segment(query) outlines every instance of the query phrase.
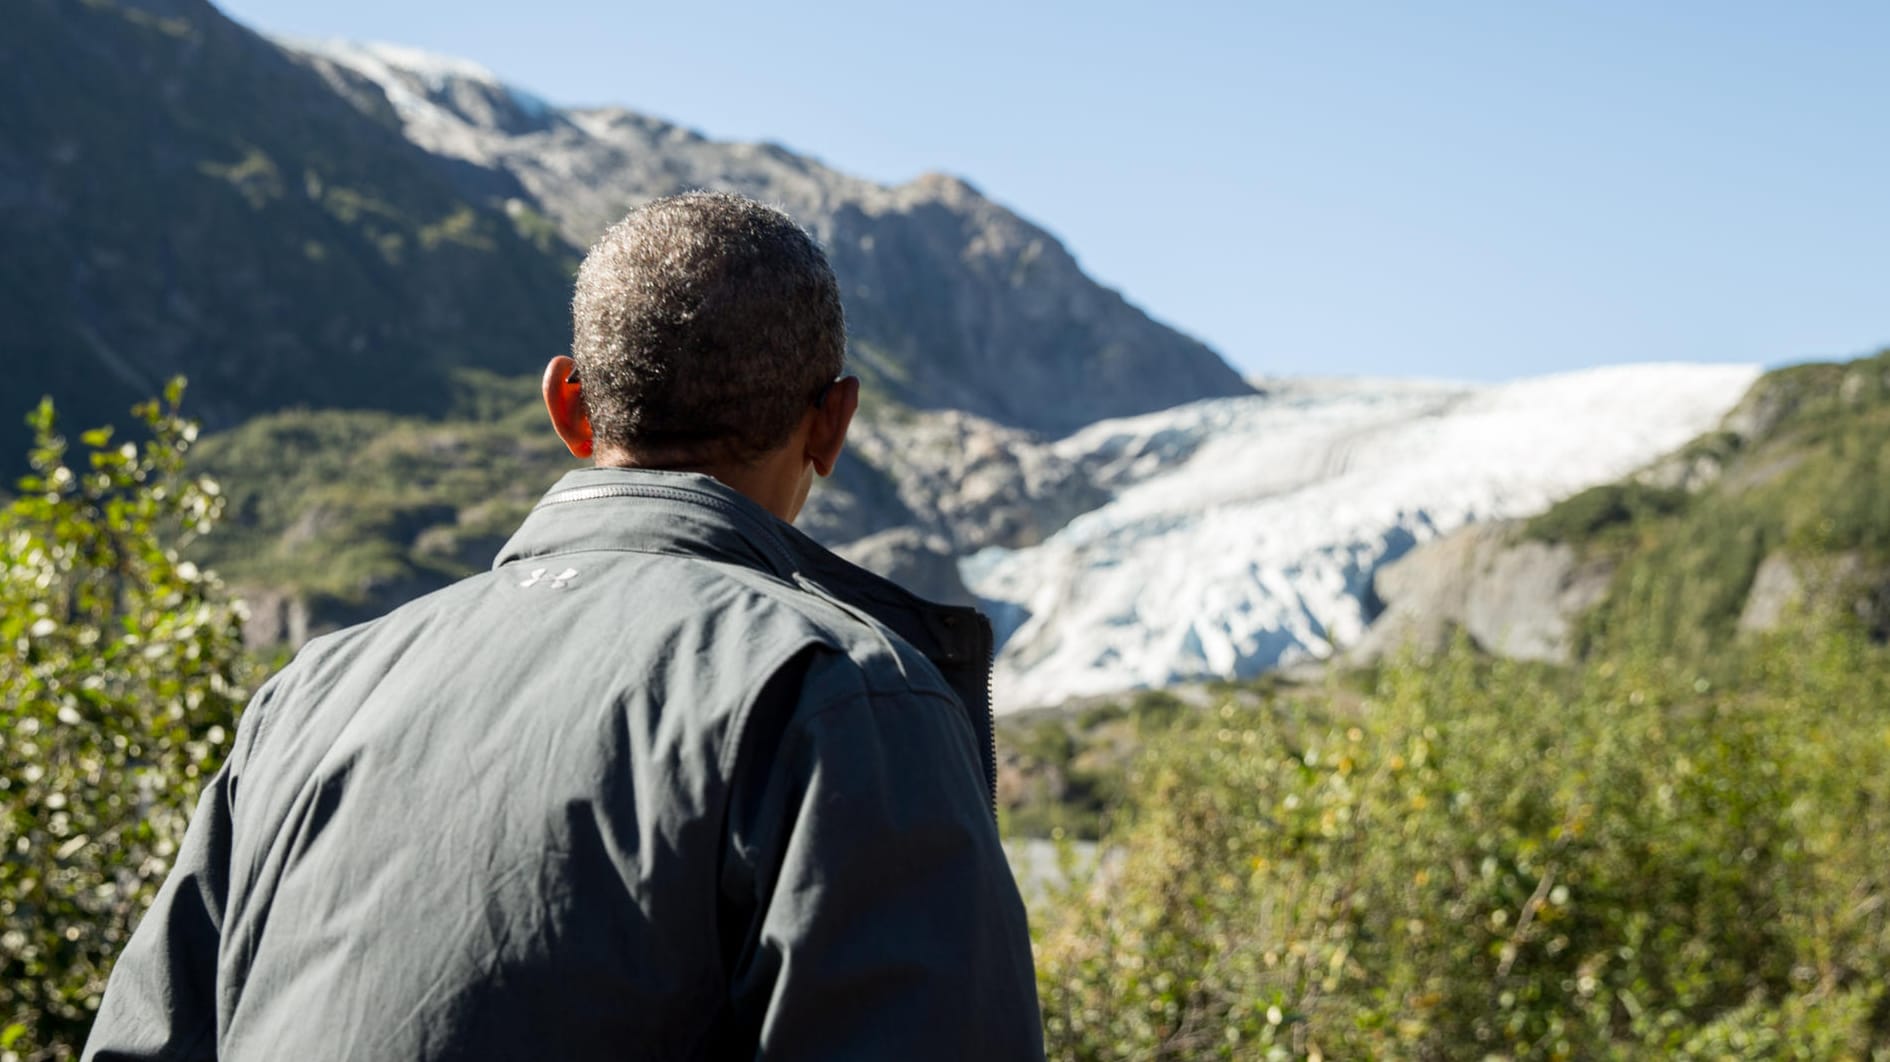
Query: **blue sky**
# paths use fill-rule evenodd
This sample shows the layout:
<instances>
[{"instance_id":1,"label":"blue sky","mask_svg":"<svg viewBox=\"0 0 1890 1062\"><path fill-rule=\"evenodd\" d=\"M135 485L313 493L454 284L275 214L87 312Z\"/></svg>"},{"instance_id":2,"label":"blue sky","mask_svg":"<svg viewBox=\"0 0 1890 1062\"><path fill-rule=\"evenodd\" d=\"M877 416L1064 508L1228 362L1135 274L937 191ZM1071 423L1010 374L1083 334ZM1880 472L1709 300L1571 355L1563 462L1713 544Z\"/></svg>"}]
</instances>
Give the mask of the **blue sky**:
<instances>
[{"instance_id":1,"label":"blue sky","mask_svg":"<svg viewBox=\"0 0 1890 1062\"><path fill-rule=\"evenodd\" d=\"M1500 379L1607 363L1656 360L1782 362L1859 353L1890 343L1890 62L1890 4L1689 2L1210 4L1029 3L879 4L602 3L591 0L226 0L224 10L263 31L390 41L474 59L556 103L621 103L725 138L773 140L868 177L895 183L931 169L953 172L1059 235L1092 274L1253 373L1361 373Z\"/></svg>"}]
</instances>

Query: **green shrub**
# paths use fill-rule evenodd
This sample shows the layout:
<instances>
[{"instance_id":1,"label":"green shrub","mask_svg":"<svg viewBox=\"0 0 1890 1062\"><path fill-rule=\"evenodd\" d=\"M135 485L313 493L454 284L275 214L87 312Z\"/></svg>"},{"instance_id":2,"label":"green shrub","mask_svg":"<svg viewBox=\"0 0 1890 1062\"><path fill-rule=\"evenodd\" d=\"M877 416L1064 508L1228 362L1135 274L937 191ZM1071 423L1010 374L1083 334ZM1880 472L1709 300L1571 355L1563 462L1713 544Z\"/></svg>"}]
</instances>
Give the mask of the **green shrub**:
<instances>
[{"instance_id":1,"label":"green shrub","mask_svg":"<svg viewBox=\"0 0 1890 1062\"><path fill-rule=\"evenodd\" d=\"M212 526L223 503L216 483L187 474L183 462L197 429L176 414L182 383L136 412L149 438L118 443L108 428L84 433L85 461L71 461L48 401L29 418L36 437L31 473L0 517L0 925L0 1052L11 1058L43 1059L75 1057L103 992L109 967L167 870L199 788L224 757L251 675L242 660L238 612L221 595L216 577L179 558L179 551Z\"/></svg>"},{"instance_id":2,"label":"green shrub","mask_svg":"<svg viewBox=\"0 0 1890 1062\"><path fill-rule=\"evenodd\" d=\"M1142 690L1134 694L1128 709L1129 714L1136 722L1139 731L1150 733L1158 732L1171 726L1187 712L1187 705L1174 694L1160 690Z\"/></svg>"},{"instance_id":3,"label":"green shrub","mask_svg":"<svg viewBox=\"0 0 1890 1062\"><path fill-rule=\"evenodd\" d=\"M1854 632L1772 645L1755 653L1740 684L1723 690L1658 659L1629 658L1573 674L1480 659L1462 646L1429 664L1393 664L1356 722L1333 717L1318 696L1222 710L1177 725L1151 747L1130 780L1127 825L1104 840L1119 852L1036 910L1041 988L1052 1057L1076 1059L1243 1057L1426 1058L1781 1057L1860 1057L1890 1036L1890 1012L1881 993L1890 947L1884 909L1890 877L1881 854L1890 829L1890 666Z\"/></svg>"}]
</instances>

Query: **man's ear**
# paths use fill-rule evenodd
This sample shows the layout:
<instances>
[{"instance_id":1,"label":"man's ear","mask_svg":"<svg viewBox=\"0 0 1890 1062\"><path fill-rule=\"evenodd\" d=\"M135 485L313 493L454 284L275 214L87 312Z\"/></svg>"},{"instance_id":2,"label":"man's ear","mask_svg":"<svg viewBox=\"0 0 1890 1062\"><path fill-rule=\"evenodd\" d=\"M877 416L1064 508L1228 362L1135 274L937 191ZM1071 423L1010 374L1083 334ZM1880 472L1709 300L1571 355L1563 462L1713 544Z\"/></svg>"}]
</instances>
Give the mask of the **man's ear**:
<instances>
[{"instance_id":1,"label":"man's ear","mask_svg":"<svg viewBox=\"0 0 1890 1062\"><path fill-rule=\"evenodd\" d=\"M818 475L825 477L831 474L843 448L847 431L859 405L860 381L855 377L848 377L837 381L828 389L821 404L813 409L805 456L813 465Z\"/></svg>"},{"instance_id":2,"label":"man's ear","mask_svg":"<svg viewBox=\"0 0 1890 1062\"><path fill-rule=\"evenodd\" d=\"M582 384L574 378L576 365L570 356L561 355L551 359L545 371L541 386L544 403L555 431L573 455L579 458L590 458L593 452L592 432L582 394Z\"/></svg>"}]
</instances>

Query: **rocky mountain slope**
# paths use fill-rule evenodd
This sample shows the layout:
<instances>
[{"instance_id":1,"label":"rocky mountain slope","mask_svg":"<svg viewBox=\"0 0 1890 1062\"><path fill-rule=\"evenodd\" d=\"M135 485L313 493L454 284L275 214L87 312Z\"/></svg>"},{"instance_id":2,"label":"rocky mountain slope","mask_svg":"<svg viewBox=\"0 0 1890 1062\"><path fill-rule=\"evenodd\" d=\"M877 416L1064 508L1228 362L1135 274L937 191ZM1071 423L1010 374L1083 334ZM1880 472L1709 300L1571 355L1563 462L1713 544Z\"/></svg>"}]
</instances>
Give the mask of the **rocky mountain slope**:
<instances>
[{"instance_id":1,"label":"rocky mountain slope","mask_svg":"<svg viewBox=\"0 0 1890 1062\"><path fill-rule=\"evenodd\" d=\"M114 420L176 372L191 377L193 409L214 429L284 406L374 409L439 416L464 409L467 370L530 374L568 342L569 273L590 238L633 203L690 186L734 188L786 204L827 242L842 278L855 341L849 356L883 398L914 407L967 410L1011 426L1058 431L1107 416L1251 390L1209 349L1153 321L1086 277L1056 239L951 178L931 176L894 189L855 179L773 145L722 144L623 110L559 111L465 63L389 49L294 53L230 21L204 0L21 0L0 42L0 234L0 365L9 381L0 405L20 412L50 392L77 424Z\"/></svg>"},{"instance_id":2,"label":"rocky mountain slope","mask_svg":"<svg viewBox=\"0 0 1890 1062\"><path fill-rule=\"evenodd\" d=\"M20 418L41 394L51 393L76 425L122 421L130 404L156 394L170 374L190 375L193 411L215 428L291 403L438 412L452 404L454 369L522 370L568 341L565 266L502 214L466 197L431 155L338 97L319 76L200 0L22 0L7 7L0 52L0 276L1 468L16 467L23 448Z\"/></svg>"},{"instance_id":3,"label":"rocky mountain slope","mask_svg":"<svg viewBox=\"0 0 1890 1062\"><path fill-rule=\"evenodd\" d=\"M1604 559L1585 557L1568 543L1536 541L1521 533L1526 521L1514 518L1466 527L1418 547L1374 573L1370 590L1385 609L1360 639L1348 648L1347 657L1354 662L1371 662L1409 647L1423 653L1441 649L1461 630L1483 650L1513 658L1560 664L1572 662L1577 650L1580 617L1606 597L1616 567Z\"/></svg>"},{"instance_id":4,"label":"rocky mountain slope","mask_svg":"<svg viewBox=\"0 0 1890 1062\"><path fill-rule=\"evenodd\" d=\"M1207 347L1147 318L1117 294L1089 280L1057 238L990 200L960 179L933 173L891 188L853 177L776 145L721 142L621 108L557 108L470 63L391 46L295 40L283 42L366 114L393 121L418 145L440 158L470 197L495 203L520 218L544 216L572 247L585 247L629 208L650 198L696 187L735 191L783 206L822 240L843 285L855 368L888 397L913 409L962 410L1002 424L1058 434L1102 418L1160 409L1196 399L1249 393L1249 387Z\"/></svg>"}]
</instances>

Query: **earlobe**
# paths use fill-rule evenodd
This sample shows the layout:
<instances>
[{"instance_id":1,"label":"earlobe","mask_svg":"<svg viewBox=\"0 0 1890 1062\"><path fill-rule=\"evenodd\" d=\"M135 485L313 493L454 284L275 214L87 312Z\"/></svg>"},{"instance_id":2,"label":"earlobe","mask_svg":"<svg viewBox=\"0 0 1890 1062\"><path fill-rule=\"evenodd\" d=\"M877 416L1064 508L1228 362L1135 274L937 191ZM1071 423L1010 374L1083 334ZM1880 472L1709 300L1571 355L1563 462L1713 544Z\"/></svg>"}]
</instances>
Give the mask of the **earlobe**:
<instances>
[{"instance_id":1,"label":"earlobe","mask_svg":"<svg viewBox=\"0 0 1890 1062\"><path fill-rule=\"evenodd\" d=\"M569 356L560 355L551 359L546 368L541 384L542 397L554 430L573 455L580 458L591 458L594 448L591 428L582 394L582 383L576 378L575 363Z\"/></svg>"}]
</instances>

